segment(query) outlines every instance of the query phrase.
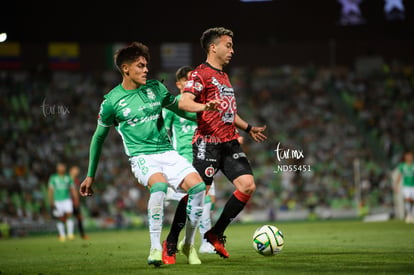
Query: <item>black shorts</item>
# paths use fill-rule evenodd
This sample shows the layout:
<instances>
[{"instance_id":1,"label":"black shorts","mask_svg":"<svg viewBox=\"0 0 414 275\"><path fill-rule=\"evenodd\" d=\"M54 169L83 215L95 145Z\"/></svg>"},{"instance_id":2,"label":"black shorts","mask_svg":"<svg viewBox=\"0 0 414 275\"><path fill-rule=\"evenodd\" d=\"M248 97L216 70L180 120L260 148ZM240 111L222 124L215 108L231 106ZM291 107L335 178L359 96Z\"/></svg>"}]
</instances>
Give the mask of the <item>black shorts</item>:
<instances>
[{"instance_id":1,"label":"black shorts","mask_svg":"<svg viewBox=\"0 0 414 275\"><path fill-rule=\"evenodd\" d=\"M253 176L253 173L249 162L238 141L234 140L222 143L206 143L200 137L193 145L193 165L201 176L206 185L212 185L213 177L220 169L231 182L239 176L248 174Z\"/></svg>"}]
</instances>

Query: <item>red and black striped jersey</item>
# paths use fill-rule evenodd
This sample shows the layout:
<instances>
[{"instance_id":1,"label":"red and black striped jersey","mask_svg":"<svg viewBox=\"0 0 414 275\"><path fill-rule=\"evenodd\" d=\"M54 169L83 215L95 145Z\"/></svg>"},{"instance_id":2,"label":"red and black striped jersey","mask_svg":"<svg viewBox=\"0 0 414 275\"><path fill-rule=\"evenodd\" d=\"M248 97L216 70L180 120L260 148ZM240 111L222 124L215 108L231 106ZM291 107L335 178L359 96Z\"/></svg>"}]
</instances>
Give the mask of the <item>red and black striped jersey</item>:
<instances>
[{"instance_id":1,"label":"red and black striped jersey","mask_svg":"<svg viewBox=\"0 0 414 275\"><path fill-rule=\"evenodd\" d=\"M237 112L237 107L234 90L226 73L221 70L216 69L207 63L203 63L194 69L184 89L184 92L194 93L196 102L205 104L207 102L212 100L221 99L222 101L219 111L204 111L197 113L197 120L198 126L193 137L193 143L199 138L203 138L204 141L209 143L226 142L239 138L239 136L234 123Z\"/></svg>"}]
</instances>

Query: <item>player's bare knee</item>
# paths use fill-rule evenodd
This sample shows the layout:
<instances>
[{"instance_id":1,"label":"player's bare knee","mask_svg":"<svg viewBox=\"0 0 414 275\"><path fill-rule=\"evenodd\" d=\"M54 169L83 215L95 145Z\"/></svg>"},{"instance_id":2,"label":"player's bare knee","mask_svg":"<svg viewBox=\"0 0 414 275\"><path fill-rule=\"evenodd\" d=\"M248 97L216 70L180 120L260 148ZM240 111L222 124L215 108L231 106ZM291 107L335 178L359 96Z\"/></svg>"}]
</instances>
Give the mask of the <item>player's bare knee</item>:
<instances>
[{"instance_id":1,"label":"player's bare knee","mask_svg":"<svg viewBox=\"0 0 414 275\"><path fill-rule=\"evenodd\" d=\"M254 193L256 189L256 186L254 182L249 182L244 188L244 190L239 190L242 192L246 194L250 194L249 195Z\"/></svg>"},{"instance_id":2,"label":"player's bare knee","mask_svg":"<svg viewBox=\"0 0 414 275\"><path fill-rule=\"evenodd\" d=\"M194 172L187 175L184 179L181 184L181 188L187 191L189 189L194 186L195 186L203 181L199 174Z\"/></svg>"},{"instance_id":3,"label":"player's bare knee","mask_svg":"<svg viewBox=\"0 0 414 275\"><path fill-rule=\"evenodd\" d=\"M256 185L255 185L254 181L246 181L241 184L239 184L237 189L241 192L245 194L246 194L250 195L254 193L256 189Z\"/></svg>"},{"instance_id":4,"label":"player's bare knee","mask_svg":"<svg viewBox=\"0 0 414 275\"><path fill-rule=\"evenodd\" d=\"M245 194L247 194L249 195L255 192L256 187L253 176L249 175L244 175L237 178L233 181L234 186L235 184L236 189Z\"/></svg>"}]
</instances>

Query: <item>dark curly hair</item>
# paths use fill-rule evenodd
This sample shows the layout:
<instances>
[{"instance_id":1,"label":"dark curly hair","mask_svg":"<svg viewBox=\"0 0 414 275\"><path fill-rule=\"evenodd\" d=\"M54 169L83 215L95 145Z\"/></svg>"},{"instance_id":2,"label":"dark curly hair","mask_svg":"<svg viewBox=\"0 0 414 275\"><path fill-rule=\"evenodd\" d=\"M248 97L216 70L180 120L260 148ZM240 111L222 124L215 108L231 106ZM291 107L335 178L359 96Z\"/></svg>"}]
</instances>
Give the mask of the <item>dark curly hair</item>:
<instances>
[{"instance_id":1,"label":"dark curly hair","mask_svg":"<svg viewBox=\"0 0 414 275\"><path fill-rule=\"evenodd\" d=\"M148 63L150 61L150 57L149 50L147 46L139 42L132 42L132 43L125 47L117 50L114 55L114 61L119 71L122 73L121 66L126 63L129 64L133 62L139 57L141 56L145 58Z\"/></svg>"}]
</instances>

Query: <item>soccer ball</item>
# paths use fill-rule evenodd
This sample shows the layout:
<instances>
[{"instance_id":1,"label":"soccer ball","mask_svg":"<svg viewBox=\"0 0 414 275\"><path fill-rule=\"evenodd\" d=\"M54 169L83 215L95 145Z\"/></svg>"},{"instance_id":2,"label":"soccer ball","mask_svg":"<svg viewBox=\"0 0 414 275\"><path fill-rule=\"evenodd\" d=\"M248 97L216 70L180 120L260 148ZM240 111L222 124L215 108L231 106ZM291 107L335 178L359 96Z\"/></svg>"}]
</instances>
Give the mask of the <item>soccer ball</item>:
<instances>
[{"instance_id":1,"label":"soccer ball","mask_svg":"<svg viewBox=\"0 0 414 275\"><path fill-rule=\"evenodd\" d=\"M256 229L253 235L252 245L256 252L264 256L272 256L278 254L282 249L284 245L284 236L282 232L275 226L271 225L263 225Z\"/></svg>"}]
</instances>

